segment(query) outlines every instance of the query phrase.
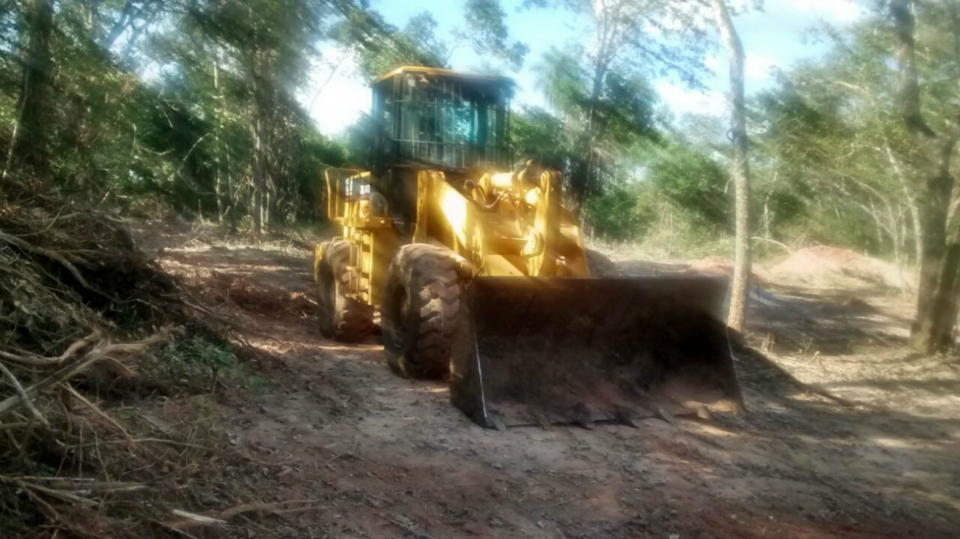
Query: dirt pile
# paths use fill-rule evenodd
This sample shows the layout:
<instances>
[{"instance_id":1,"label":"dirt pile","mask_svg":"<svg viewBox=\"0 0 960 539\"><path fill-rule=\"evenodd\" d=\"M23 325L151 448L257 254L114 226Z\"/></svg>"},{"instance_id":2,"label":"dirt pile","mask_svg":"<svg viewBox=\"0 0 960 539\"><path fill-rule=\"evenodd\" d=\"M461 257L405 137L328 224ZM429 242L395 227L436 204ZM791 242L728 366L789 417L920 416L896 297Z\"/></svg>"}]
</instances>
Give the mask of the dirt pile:
<instances>
[{"instance_id":1,"label":"dirt pile","mask_svg":"<svg viewBox=\"0 0 960 539\"><path fill-rule=\"evenodd\" d=\"M773 268L770 273L778 281L789 281L818 286L834 286L838 284L857 284L850 281L874 284L892 288L909 289L914 287L913 275L892 264L845 249L827 246L816 246L798 250Z\"/></svg>"}]
</instances>

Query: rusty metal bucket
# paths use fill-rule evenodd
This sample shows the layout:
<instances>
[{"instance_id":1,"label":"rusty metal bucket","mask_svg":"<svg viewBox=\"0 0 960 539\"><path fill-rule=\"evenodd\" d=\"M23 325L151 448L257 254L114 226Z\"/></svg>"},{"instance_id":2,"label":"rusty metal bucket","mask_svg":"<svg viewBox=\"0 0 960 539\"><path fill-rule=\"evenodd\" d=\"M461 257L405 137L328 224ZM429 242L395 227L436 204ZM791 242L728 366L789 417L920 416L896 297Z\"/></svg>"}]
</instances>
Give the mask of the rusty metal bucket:
<instances>
[{"instance_id":1,"label":"rusty metal bucket","mask_svg":"<svg viewBox=\"0 0 960 539\"><path fill-rule=\"evenodd\" d=\"M470 318L454 348L451 366L451 401L478 424L490 428L571 423L589 426L597 422L619 422L630 424L641 418L742 411L743 404L721 311L727 286L727 279L697 276L661 276L655 277L604 279L572 278L484 277L474 279L466 295Z\"/></svg>"}]
</instances>

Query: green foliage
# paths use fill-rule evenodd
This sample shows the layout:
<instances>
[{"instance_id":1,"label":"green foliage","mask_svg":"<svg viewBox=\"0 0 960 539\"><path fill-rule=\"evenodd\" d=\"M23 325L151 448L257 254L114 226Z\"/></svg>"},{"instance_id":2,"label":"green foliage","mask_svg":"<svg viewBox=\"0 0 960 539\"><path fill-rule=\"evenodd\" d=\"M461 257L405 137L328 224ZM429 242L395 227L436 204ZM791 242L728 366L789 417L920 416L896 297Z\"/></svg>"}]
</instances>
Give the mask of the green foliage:
<instances>
[{"instance_id":1,"label":"green foliage","mask_svg":"<svg viewBox=\"0 0 960 539\"><path fill-rule=\"evenodd\" d=\"M681 209L697 224L707 228L730 230L732 226L731 196L728 187L728 172L711 158L685 147L674 146L661 151L649 165L649 179L661 195Z\"/></svg>"},{"instance_id":2,"label":"green foliage","mask_svg":"<svg viewBox=\"0 0 960 539\"><path fill-rule=\"evenodd\" d=\"M374 78L403 64L447 66L456 51L467 46L482 56L483 71L501 73L522 66L528 47L509 36L509 14L500 0L464 0L460 27L447 35L429 12L420 13L401 26L392 26L364 0L106 0L99 2L57 1L49 50L54 67L44 107L44 137L53 187L77 196L134 206L142 200L158 200L184 214L217 218L234 223L288 223L317 217L323 168L331 166L367 167L372 125L366 116L335 140L320 135L296 99L319 57L328 65L343 57L354 61L362 77ZM588 31L586 40L548 51L535 66L548 107L516 110L510 125L510 143L518 165L529 158L565 173L568 202L595 234L618 240L651 237L720 242L731 230L726 121L717 117L664 118L650 81L653 76L670 76L698 86L707 34L700 9L687 2L610 0L601 6L591 0L526 0L524 6L566 9ZM930 176L928 151L905 130L899 117L895 38L882 8L841 30L824 25L816 33L830 49L824 56L780 73L776 85L754 96L749 104L755 228L764 237L791 244L822 242L914 259L924 182ZM955 129L960 90L957 80L956 30L947 2L917 4L918 75L923 82L923 111L931 130L939 134ZM8 3L0 21L0 142L9 149L20 118L21 90L31 28L22 3Z\"/></svg>"},{"instance_id":3,"label":"green foliage","mask_svg":"<svg viewBox=\"0 0 960 539\"><path fill-rule=\"evenodd\" d=\"M210 341L201 337L193 336L169 343L155 355L145 358L141 361L140 368L144 376L167 387L178 388L187 392L210 391L216 383L228 384L259 391L266 390L270 386L263 378L255 374L253 369L239 361L229 345Z\"/></svg>"},{"instance_id":4,"label":"green foliage","mask_svg":"<svg viewBox=\"0 0 960 539\"><path fill-rule=\"evenodd\" d=\"M558 117L556 122L547 121L545 113L527 114L526 122L535 121L545 124L538 130L544 133L556 131L556 135L525 138L520 143L541 142L540 152L547 153L565 174L567 189L573 203L582 204L591 197L603 195L605 189L618 184L636 164L631 157L631 149L659 139L658 119L655 113L657 96L645 78L625 65L611 67L598 78L591 76L588 66L582 63L583 51L576 47L562 51L554 49L547 52L538 66L539 84ZM524 129L532 133L529 124ZM525 150L537 150L529 146Z\"/></svg>"},{"instance_id":5,"label":"green foliage","mask_svg":"<svg viewBox=\"0 0 960 539\"><path fill-rule=\"evenodd\" d=\"M529 48L526 44L519 42L510 43L507 26L505 21L506 15L499 0L466 0L464 5L465 19L468 23L467 29L456 32L457 37L470 43L477 54L482 56L499 58L507 62L513 70L518 70L522 65Z\"/></svg>"},{"instance_id":6,"label":"green foliage","mask_svg":"<svg viewBox=\"0 0 960 539\"><path fill-rule=\"evenodd\" d=\"M656 194L640 185L635 184L625 187L615 186L602 195L589 199L584 212L592 226L593 235L602 239L620 241L635 240L644 236L657 217L655 199Z\"/></svg>"},{"instance_id":7,"label":"green foliage","mask_svg":"<svg viewBox=\"0 0 960 539\"><path fill-rule=\"evenodd\" d=\"M342 47L352 53L361 74L371 80L404 65L446 67L453 52L463 44L470 45L477 54L505 61L512 69L518 70L522 65L529 47L519 42L510 42L506 22L506 15L498 0L467 0L464 5L466 27L455 30L452 43L439 36L437 31L438 23L428 11L412 17L401 30L387 23L380 14L365 8L356 6L346 10L347 16L333 26L330 36Z\"/></svg>"},{"instance_id":8,"label":"green foliage","mask_svg":"<svg viewBox=\"0 0 960 539\"><path fill-rule=\"evenodd\" d=\"M215 372L219 370L234 367L237 363L236 357L229 346L212 343L199 338L190 338L169 345L167 351L169 355L186 364L196 366L203 369L209 369Z\"/></svg>"},{"instance_id":9,"label":"green foliage","mask_svg":"<svg viewBox=\"0 0 960 539\"><path fill-rule=\"evenodd\" d=\"M629 146L641 141L655 141L659 139L658 119L655 113L655 108L658 102L658 96L646 78L636 73L623 73L614 70L605 77L600 99L596 104L595 121L599 130L616 145Z\"/></svg>"},{"instance_id":10,"label":"green foliage","mask_svg":"<svg viewBox=\"0 0 960 539\"><path fill-rule=\"evenodd\" d=\"M785 241L819 241L892 256L899 261L918 258L918 222L922 220L921 199L928 177L936 173L924 164L926 151L915 145L902 126L898 108L899 88L893 32L889 30L886 10L880 10L842 31L825 25L818 34L832 49L820 60L810 61L780 75L777 87L761 93L752 103L751 120L758 130L753 139L754 171L758 179L758 199L767 201L772 223L770 232ZM956 31L942 3L925 3L918 10L918 40L924 43L924 53L918 56L919 75L924 85L924 110L934 133L956 130L956 100L960 98L956 52Z\"/></svg>"},{"instance_id":11,"label":"green foliage","mask_svg":"<svg viewBox=\"0 0 960 539\"><path fill-rule=\"evenodd\" d=\"M510 139L514 154L519 160L537 159L542 166L561 170L565 168L568 156L564 148L564 129L563 122L544 109L533 107L527 107L518 111L513 115L510 125Z\"/></svg>"},{"instance_id":12,"label":"green foliage","mask_svg":"<svg viewBox=\"0 0 960 539\"><path fill-rule=\"evenodd\" d=\"M236 223L255 213L269 222L282 223L315 216L323 166L343 166L348 151L320 135L293 95L306 81L318 44L335 39L335 29L349 19L380 17L354 0L260 0L237 2L133 0L94 2L66 0L57 3L50 49L54 66L49 99L42 105L49 117L43 134L55 187L99 200L108 195L130 207L146 197L162 199L181 213L219 217ZM4 127L0 140L9 141L18 122L22 57L20 46L29 31L19 7L0 12L0 35L10 47L0 47L0 114ZM410 35L430 32L429 16L411 23Z\"/></svg>"},{"instance_id":13,"label":"green foliage","mask_svg":"<svg viewBox=\"0 0 960 539\"><path fill-rule=\"evenodd\" d=\"M373 79L403 65L417 65L435 67L444 67L446 63L447 45L436 37L436 22L427 11L412 18L404 29L399 29L385 22L380 14L366 9L355 8L350 10L347 17L335 25L331 32L331 37L343 47L352 53L360 71L366 78Z\"/></svg>"}]
</instances>

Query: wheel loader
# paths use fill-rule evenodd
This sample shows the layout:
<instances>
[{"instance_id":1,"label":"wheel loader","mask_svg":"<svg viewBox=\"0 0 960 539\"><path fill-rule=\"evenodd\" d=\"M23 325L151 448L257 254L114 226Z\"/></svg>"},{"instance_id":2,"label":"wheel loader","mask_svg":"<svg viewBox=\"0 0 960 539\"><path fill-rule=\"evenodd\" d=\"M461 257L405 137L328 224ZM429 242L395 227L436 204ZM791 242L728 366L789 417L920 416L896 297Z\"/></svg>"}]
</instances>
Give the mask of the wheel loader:
<instances>
[{"instance_id":1,"label":"wheel loader","mask_svg":"<svg viewBox=\"0 0 960 539\"><path fill-rule=\"evenodd\" d=\"M632 424L640 418L741 411L742 401L721 311L727 286L726 279L683 275L625 278L595 274L579 223L564 205L562 173L542 169L532 160L514 171L508 141L509 101L514 88L511 79L421 67L402 67L373 82L371 170L327 169L326 174L326 216L342 231L339 237L316 246L314 260L320 330L324 336L341 341L362 341L380 327L388 366L399 376L418 379L449 379L451 402L479 425L490 428L560 424L592 425L604 421Z\"/></svg>"}]
</instances>

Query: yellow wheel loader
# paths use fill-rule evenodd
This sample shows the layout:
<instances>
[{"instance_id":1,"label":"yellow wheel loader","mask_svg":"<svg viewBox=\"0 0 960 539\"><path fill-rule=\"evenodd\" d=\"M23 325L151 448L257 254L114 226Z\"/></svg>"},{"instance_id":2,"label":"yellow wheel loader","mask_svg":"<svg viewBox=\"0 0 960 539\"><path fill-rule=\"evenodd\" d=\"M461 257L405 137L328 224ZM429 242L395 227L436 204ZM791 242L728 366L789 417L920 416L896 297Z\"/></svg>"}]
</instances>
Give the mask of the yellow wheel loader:
<instances>
[{"instance_id":1,"label":"yellow wheel loader","mask_svg":"<svg viewBox=\"0 0 960 539\"><path fill-rule=\"evenodd\" d=\"M326 337L344 341L361 341L375 330L378 316L388 365L398 375L417 379L449 377L451 401L479 425L494 428L565 423L590 425L601 420L631 424L639 418L723 411L738 412L743 406L721 312L727 280L694 276L618 278L593 274L578 222L562 203L563 175L530 162L521 170L512 171L507 135L512 80L423 67L402 67L373 82L372 170L329 169L326 173L326 209L329 220L342 228L341 236L317 246L314 259L321 331Z\"/></svg>"}]
</instances>

